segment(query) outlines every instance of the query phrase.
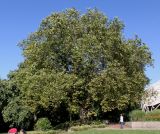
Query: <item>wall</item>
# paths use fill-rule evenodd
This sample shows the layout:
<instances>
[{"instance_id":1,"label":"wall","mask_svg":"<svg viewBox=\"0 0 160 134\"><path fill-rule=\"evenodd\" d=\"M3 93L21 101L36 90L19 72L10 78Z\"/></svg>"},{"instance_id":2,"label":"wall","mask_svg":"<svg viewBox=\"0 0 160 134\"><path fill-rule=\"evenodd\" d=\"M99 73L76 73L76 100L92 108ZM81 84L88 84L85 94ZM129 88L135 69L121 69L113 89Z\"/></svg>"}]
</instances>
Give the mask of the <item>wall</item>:
<instances>
[{"instance_id":1,"label":"wall","mask_svg":"<svg viewBox=\"0 0 160 134\"><path fill-rule=\"evenodd\" d=\"M149 121L145 122L127 122L126 125L127 126L131 128L160 128L160 122L156 121Z\"/></svg>"}]
</instances>

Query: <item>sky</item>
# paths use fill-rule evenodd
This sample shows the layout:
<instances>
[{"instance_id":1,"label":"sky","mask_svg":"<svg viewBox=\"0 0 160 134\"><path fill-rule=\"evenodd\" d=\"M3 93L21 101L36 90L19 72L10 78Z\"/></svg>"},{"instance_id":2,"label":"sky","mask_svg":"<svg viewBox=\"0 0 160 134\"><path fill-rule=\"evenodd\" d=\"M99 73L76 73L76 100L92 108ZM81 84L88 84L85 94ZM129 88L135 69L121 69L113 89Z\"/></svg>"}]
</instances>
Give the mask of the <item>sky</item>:
<instances>
[{"instance_id":1,"label":"sky","mask_svg":"<svg viewBox=\"0 0 160 134\"><path fill-rule=\"evenodd\" d=\"M23 62L22 50L18 47L18 43L25 39L33 32L37 30L43 18L44 19L52 13L64 11L65 9L74 7L82 13L86 12L87 9L97 8L99 10L111 19L118 17L125 24L124 35L127 38L133 38L135 34L141 38L143 42L147 44L150 49L152 56L154 60L154 67L147 67L145 72L151 81L150 82L151 84L159 80L160 80L160 68L159 70L160 62L160 44L159 46L160 38L160 14L159 16L160 10L160 0L0 0L0 79L6 79L9 72L17 69L20 62Z\"/></svg>"}]
</instances>

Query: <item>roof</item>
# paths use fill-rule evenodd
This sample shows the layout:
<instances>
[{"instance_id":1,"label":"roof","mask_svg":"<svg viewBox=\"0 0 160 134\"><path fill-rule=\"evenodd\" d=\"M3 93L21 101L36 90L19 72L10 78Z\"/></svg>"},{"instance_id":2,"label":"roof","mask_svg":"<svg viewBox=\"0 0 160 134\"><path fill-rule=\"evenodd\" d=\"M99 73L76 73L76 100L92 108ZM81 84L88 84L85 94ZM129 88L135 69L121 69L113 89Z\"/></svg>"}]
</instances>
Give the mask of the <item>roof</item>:
<instances>
[{"instance_id":1,"label":"roof","mask_svg":"<svg viewBox=\"0 0 160 134\"><path fill-rule=\"evenodd\" d=\"M146 90L145 89L147 95L144 95L142 101L142 103L143 107L150 106L154 106L160 103L160 81L157 81L157 82L147 87Z\"/></svg>"}]
</instances>

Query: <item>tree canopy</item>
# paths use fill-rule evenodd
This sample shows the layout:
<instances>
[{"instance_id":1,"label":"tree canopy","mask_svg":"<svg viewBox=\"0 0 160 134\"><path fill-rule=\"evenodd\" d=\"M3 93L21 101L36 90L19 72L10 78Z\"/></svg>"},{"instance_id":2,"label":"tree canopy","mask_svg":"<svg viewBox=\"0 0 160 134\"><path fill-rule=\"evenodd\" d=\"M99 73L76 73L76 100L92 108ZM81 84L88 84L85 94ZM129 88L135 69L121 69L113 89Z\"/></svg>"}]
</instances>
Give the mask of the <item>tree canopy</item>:
<instances>
[{"instance_id":1,"label":"tree canopy","mask_svg":"<svg viewBox=\"0 0 160 134\"><path fill-rule=\"evenodd\" d=\"M72 118L76 116L83 121L86 119L97 117L102 113L115 110L124 110L132 106L139 104L144 88L149 80L146 76L145 69L147 65L152 65L151 53L146 44L141 41L141 39L136 36L131 39L126 39L123 33L124 25L117 17L112 20L96 9L90 10L83 14L75 9L69 9L58 13L54 13L44 19L37 30L19 44L22 49L24 58L24 62L20 64L18 69L14 71L9 79L16 87L19 91L19 95L20 101L24 108L27 107L31 115L41 116L41 111L47 111L50 116L54 117L52 120L56 120L54 114L58 114L57 122L62 121L63 115L59 115L61 112L53 113L53 111L57 111L61 108L65 111L67 115L63 121L72 120ZM9 103L9 106L5 107L5 111L9 111L13 103ZM9 118L12 113L4 112L5 117ZM16 102L17 97L14 97Z\"/></svg>"}]
</instances>

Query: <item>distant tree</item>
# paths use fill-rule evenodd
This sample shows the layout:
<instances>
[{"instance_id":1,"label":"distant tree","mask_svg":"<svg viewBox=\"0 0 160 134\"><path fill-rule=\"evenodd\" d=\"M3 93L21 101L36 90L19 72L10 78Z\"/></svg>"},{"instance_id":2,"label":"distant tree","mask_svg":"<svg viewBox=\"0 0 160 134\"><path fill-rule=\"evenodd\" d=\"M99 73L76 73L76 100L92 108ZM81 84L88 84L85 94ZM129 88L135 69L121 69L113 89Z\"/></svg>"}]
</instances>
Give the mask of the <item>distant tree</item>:
<instances>
[{"instance_id":1,"label":"distant tree","mask_svg":"<svg viewBox=\"0 0 160 134\"><path fill-rule=\"evenodd\" d=\"M29 107L24 106L21 102L21 99L18 97L15 98L11 101L10 101L6 107L5 106L2 112L4 121L9 123L11 128L12 127L14 126L15 127L27 128L26 129L31 125L31 121L33 121L33 117L31 113L28 108Z\"/></svg>"},{"instance_id":2,"label":"distant tree","mask_svg":"<svg viewBox=\"0 0 160 134\"><path fill-rule=\"evenodd\" d=\"M20 90L19 90L15 80L14 78L15 78L16 71L14 72L15 71L11 72L10 72L8 76L8 80L1 80L0 96L1 108L3 119L6 123L7 121L10 126L23 127L27 128L29 127L31 122L29 121L33 120L33 116L32 116L30 111L29 108L31 107L25 107L27 106L23 105L22 96Z\"/></svg>"},{"instance_id":3,"label":"distant tree","mask_svg":"<svg viewBox=\"0 0 160 134\"><path fill-rule=\"evenodd\" d=\"M7 80L0 80L0 110L4 110L3 109L8 103L8 102L12 100L12 98L15 98L13 97L18 96L19 92L19 91L14 85L11 81Z\"/></svg>"},{"instance_id":4,"label":"distant tree","mask_svg":"<svg viewBox=\"0 0 160 134\"><path fill-rule=\"evenodd\" d=\"M14 80L23 97L22 101L25 105L29 106L32 113L38 113L40 107L47 109L51 108L55 109L63 103L67 106L70 114L70 119L72 119L72 115L77 114L82 121L97 116L101 112L105 112L115 110L121 110L125 109L130 105L135 105L139 102L145 86L148 82L148 79L145 74L145 67L152 64L151 54L146 44L145 44L137 37L129 40L124 38L123 32L124 24L117 18L111 20L96 9L92 10L88 10L85 14L81 15L76 9L68 9L66 11L52 14L43 20L39 28L20 44L25 59L15 74Z\"/></svg>"},{"instance_id":5,"label":"distant tree","mask_svg":"<svg viewBox=\"0 0 160 134\"><path fill-rule=\"evenodd\" d=\"M13 98L19 95L19 90L17 90L17 89L11 81L7 80L0 80L0 110L1 112L0 117L1 123L0 121L0 126L1 132L4 131L6 130L4 129L8 129L8 124L5 124L4 121L6 120L4 120L2 112L5 107L9 104L9 102L13 100Z\"/></svg>"}]
</instances>

